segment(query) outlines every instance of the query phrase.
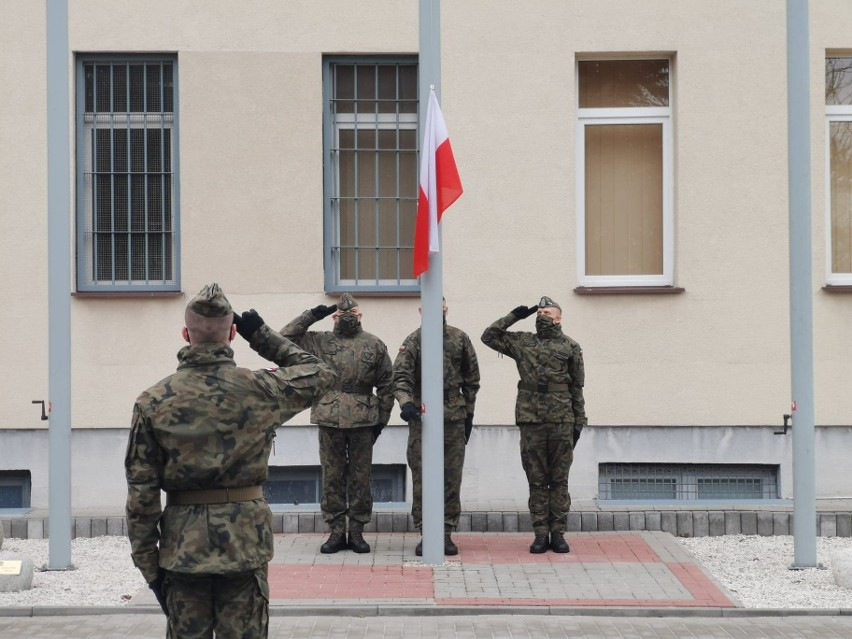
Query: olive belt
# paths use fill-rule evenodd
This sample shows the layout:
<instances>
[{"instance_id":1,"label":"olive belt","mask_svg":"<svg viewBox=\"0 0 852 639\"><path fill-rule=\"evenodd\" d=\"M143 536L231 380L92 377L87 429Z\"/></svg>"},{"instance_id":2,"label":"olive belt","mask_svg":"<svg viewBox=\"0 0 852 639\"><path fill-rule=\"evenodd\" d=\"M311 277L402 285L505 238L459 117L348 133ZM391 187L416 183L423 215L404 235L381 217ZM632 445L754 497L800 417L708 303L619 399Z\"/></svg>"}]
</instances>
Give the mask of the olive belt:
<instances>
[{"instance_id":1,"label":"olive belt","mask_svg":"<svg viewBox=\"0 0 852 639\"><path fill-rule=\"evenodd\" d=\"M523 390L542 393L551 392L570 391L570 385L566 384L539 383L537 384L524 382L518 381L518 389Z\"/></svg>"},{"instance_id":2,"label":"olive belt","mask_svg":"<svg viewBox=\"0 0 852 639\"><path fill-rule=\"evenodd\" d=\"M348 382L337 385L337 390L341 392L347 393L362 394L372 394L373 390L373 386L363 385L358 385Z\"/></svg>"},{"instance_id":3,"label":"olive belt","mask_svg":"<svg viewBox=\"0 0 852 639\"><path fill-rule=\"evenodd\" d=\"M262 486L250 486L252 487L208 489L167 492L167 505L175 506L186 505L199 505L229 503L255 500L263 497Z\"/></svg>"}]
</instances>

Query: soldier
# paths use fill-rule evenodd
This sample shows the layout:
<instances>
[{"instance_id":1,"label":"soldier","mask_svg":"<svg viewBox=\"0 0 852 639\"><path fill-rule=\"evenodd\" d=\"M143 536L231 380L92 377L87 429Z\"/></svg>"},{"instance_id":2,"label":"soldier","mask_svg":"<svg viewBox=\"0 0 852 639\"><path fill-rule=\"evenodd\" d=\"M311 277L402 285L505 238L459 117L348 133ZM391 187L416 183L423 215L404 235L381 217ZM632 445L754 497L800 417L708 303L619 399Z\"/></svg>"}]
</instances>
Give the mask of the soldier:
<instances>
[{"instance_id":1,"label":"soldier","mask_svg":"<svg viewBox=\"0 0 852 639\"><path fill-rule=\"evenodd\" d=\"M529 551L534 554L543 553L549 548L558 553L569 553L569 545L564 539L570 502L568 479L574 448L587 421L583 393L585 375L582 351L578 343L563 333L561 306L545 295L536 306L518 306L507 315L497 320L483 332L482 341L491 348L514 359L520 376L516 404L516 422L520 430L521 459L529 484L529 505L535 537ZM509 326L536 313L536 332L507 332Z\"/></svg>"},{"instance_id":2,"label":"soldier","mask_svg":"<svg viewBox=\"0 0 852 639\"><path fill-rule=\"evenodd\" d=\"M480 379L477 357L469 337L459 329L446 324L448 307L445 299L443 305L444 323L443 338L444 434L444 503L445 555L458 555L458 548L451 537L451 532L457 528L461 511L460 493L466 445L472 432L475 403ZM401 408L401 418L409 423L407 458L413 478L413 495L412 514L416 530L422 530L422 451L421 394L421 329L419 328L405 339L394 361L393 390ZM422 538L415 551L417 556L422 556Z\"/></svg>"},{"instance_id":3,"label":"soldier","mask_svg":"<svg viewBox=\"0 0 852 639\"><path fill-rule=\"evenodd\" d=\"M268 460L277 427L307 407L337 380L330 367L269 328L254 310L237 315L216 283L203 288L187 305L182 336L190 344L179 351L177 372L146 390L136 400L125 461L128 494L126 511L132 558L168 617L168 636L186 638L233 636L255 639L268 636L268 597L267 565L273 554L272 516L261 489L268 476ZM262 356L281 367L254 372L236 366L230 345L237 332ZM166 509L161 509L160 490L167 492Z\"/></svg>"},{"instance_id":4,"label":"soldier","mask_svg":"<svg viewBox=\"0 0 852 639\"><path fill-rule=\"evenodd\" d=\"M337 372L339 383L313 403L310 420L319 427L319 451L322 470L322 488L321 509L331 535L320 547L322 554L335 553L348 547L357 553L370 553L370 546L363 537L363 528L371 520L372 510L371 478L373 446L389 419L393 402L392 385L392 367L386 346L379 338L363 330L359 306L350 294L344 293L335 306L320 305L307 310L281 329L282 334L323 360ZM331 314L334 322L334 332L307 331L309 326ZM347 517L349 532L346 538Z\"/></svg>"}]
</instances>

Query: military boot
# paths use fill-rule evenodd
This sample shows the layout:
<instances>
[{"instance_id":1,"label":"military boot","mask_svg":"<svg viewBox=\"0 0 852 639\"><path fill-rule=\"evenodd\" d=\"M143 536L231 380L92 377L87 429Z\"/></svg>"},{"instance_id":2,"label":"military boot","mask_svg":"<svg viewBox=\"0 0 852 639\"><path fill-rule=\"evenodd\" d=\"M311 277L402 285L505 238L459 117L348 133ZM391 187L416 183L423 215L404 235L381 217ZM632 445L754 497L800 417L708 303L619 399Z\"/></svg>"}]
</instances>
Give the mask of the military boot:
<instances>
[{"instance_id":1,"label":"military boot","mask_svg":"<svg viewBox=\"0 0 852 639\"><path fill-rule=\"evenodd\" d=\"M324 554L333 554L339 551L347 548L346 538L344 533L340 532L332 532L326 542L321 545L320 551Z\"/></svg>"},{"instance_id":2,"label":"military boot","mask_svg":"<svg viewBox=\"0 0 852 639\"><path fill-rule=\"evenodd\" d=\"M568 544L564 538L564 533L560 532L551 532L550 537L550 547L553 552L560 553L568 553L570 549Z\"/></svg>"},{"instance_id":3,"label":"military boot","mask_svg":"<svg viewBox=\"0 0 852 639\"><path fill-rule=\"evenodd\" d=\"M445 533L444 547L445 551L444 555L450 556L454 556L459 554L459 550L457 546L451 538L450 533Z\"/></svg>"},{"instance_id":4,"label":"military boot","mask_svg":"<svg viewBox=\"0 0 852 639\"><path fill-rule=\"evenodd\" d=\"M348 547L356 553L370 553L370 546L364 539L361 531L350 531L348 539Z\"/></svg>"},{"instance_id":5,"label":"military boot","mask_svg":"<svg viewBox=\"0 0 852 639\"><path fill-rule=\"evenodd\" d=\"M533 543L529 546L529 552L533 554L541 554L546 552L549 546L549 537L548 533L536 533Z\"/></svg>"}]
</instances>

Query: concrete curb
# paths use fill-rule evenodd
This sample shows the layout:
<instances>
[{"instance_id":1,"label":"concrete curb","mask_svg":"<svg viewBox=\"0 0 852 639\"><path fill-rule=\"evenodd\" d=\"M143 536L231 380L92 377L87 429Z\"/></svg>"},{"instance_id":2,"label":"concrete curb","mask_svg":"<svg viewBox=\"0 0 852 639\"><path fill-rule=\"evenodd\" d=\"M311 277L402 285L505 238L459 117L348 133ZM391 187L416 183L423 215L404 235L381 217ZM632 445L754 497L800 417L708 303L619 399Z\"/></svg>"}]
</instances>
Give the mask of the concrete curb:
<instances>
[{"instance_id":1,"label":"concrete curb","mask_svg":"<svg viewBox=\"0 0 852 639\"><path fill-rule=\"evenodd\" d=\"M714 618L834 616L852 616L852 609L802 609L674 607L586 606L454 606L416 605L375 605L285 606L270 604L270 617L353 616L357 617L442 616L521 615L597 617L621 617ZM0 607L0 617L47 617L70 616L141 615L162 614L159 606L137 605L133 606L53 607Z\"/></svg>"}]
</instances>

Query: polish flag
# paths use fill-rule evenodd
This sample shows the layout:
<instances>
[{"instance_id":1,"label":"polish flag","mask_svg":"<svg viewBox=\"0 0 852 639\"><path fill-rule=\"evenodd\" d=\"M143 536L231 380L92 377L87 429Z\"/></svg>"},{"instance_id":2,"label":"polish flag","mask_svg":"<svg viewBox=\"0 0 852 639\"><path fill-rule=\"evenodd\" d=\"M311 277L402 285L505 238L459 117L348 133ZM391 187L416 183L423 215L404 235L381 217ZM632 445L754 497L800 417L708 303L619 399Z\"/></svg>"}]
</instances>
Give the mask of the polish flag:
<instances>
[{"instance_id":1,"label":"polish flag","mask_svg":"<svg viewBox=\"0 0 852 639\"><path fill-rule=\"evenodd\" d=\"M414 242L413 271L415 279L428 269L430 254L439 252L438 224L444 211L457 200L463 191L447 132L447 127L433 88L429 97L424 138L421 155L419 194Z\"/></svg>"}]
</instances>

